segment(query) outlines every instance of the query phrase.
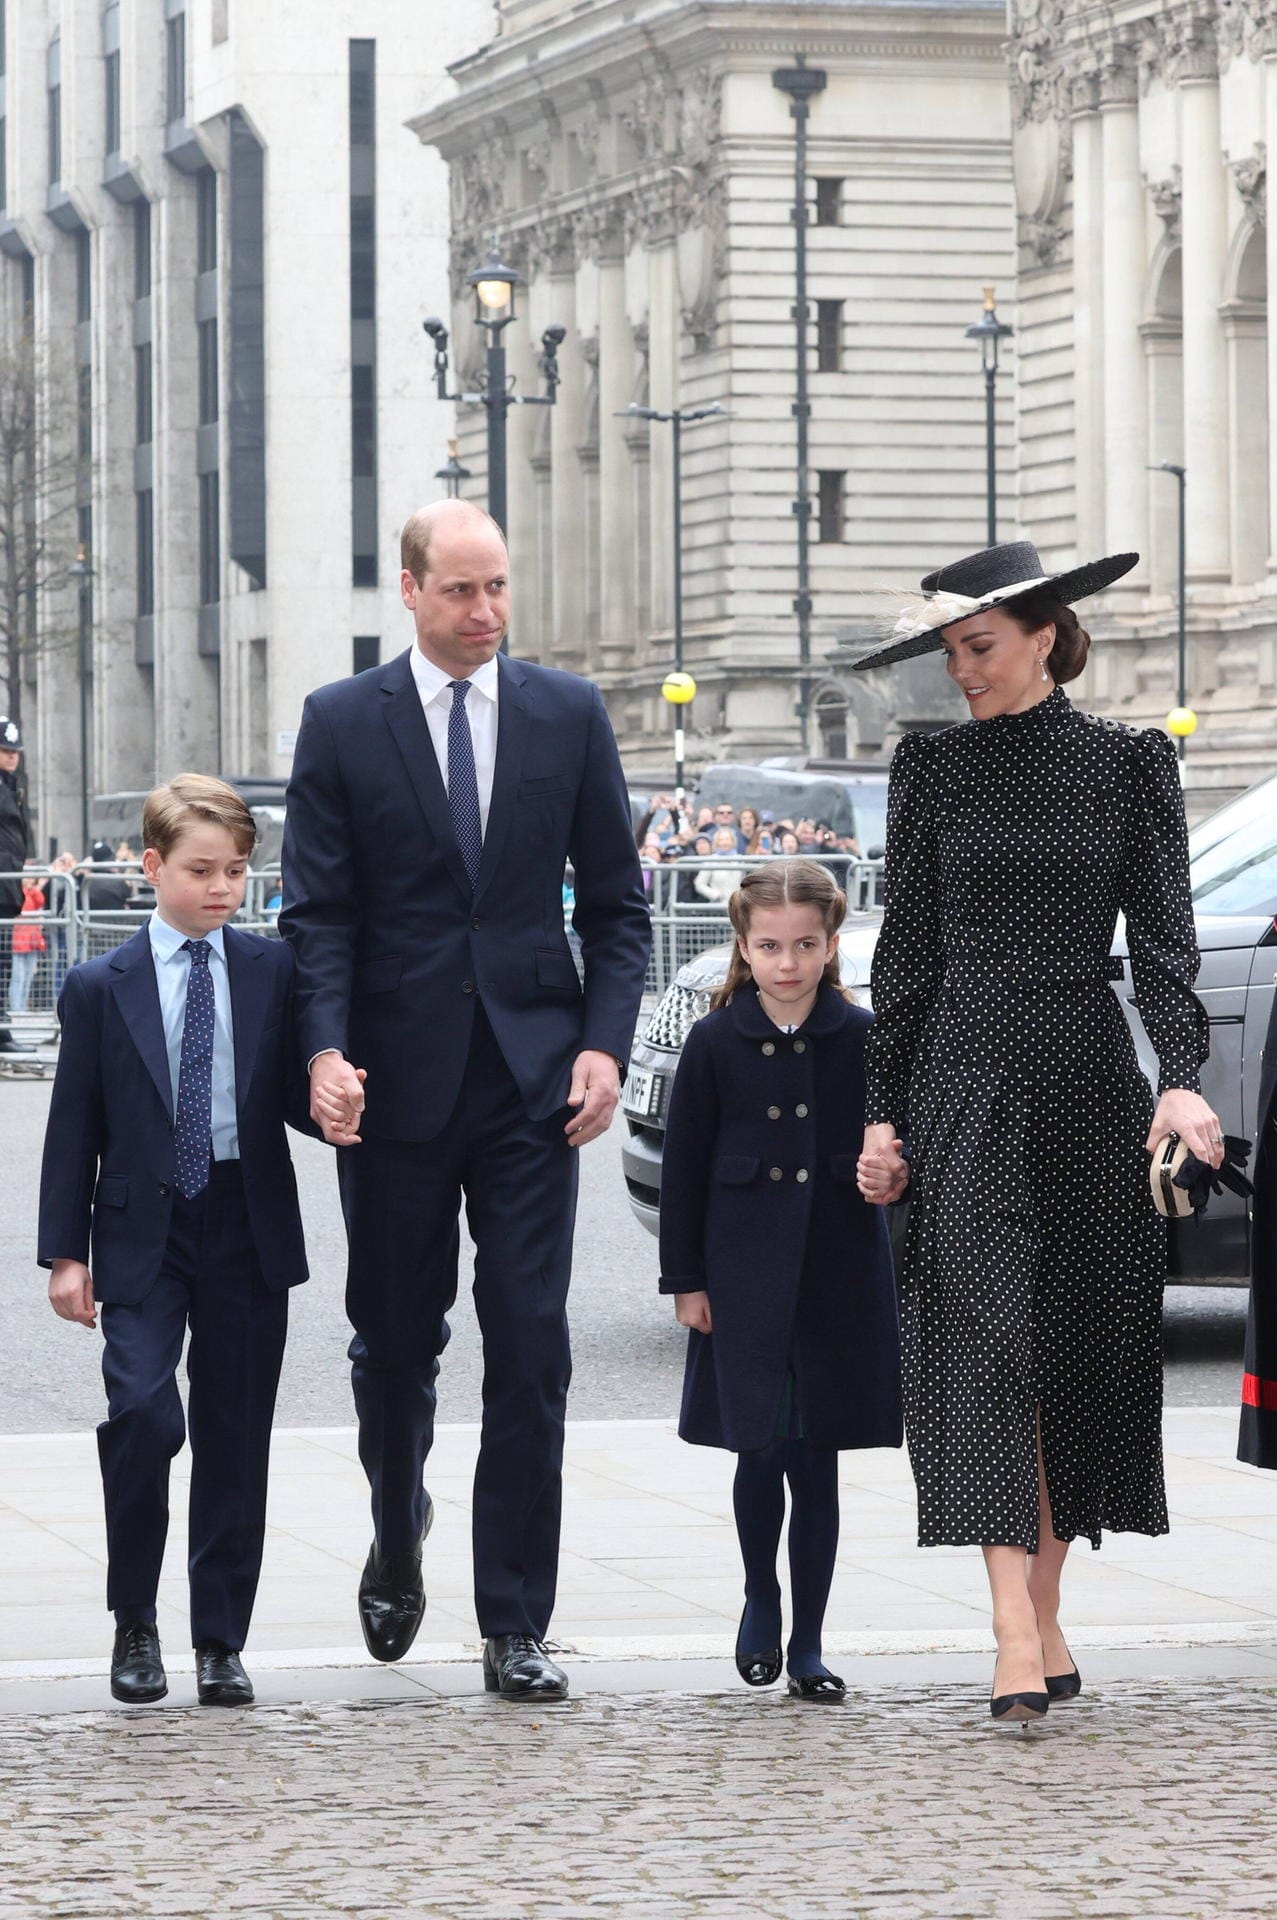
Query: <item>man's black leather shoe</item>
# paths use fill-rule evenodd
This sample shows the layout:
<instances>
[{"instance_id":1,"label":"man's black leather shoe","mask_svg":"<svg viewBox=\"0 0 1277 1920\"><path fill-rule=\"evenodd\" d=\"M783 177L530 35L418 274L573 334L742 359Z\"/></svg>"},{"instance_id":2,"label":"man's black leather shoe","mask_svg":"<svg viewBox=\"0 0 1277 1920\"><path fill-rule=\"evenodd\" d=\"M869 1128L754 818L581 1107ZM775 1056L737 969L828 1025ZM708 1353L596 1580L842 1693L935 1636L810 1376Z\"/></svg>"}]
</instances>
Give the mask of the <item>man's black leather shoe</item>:
<instances>
[{"instance_id":1,"label":"man's black leather shoe","mask_svg":"<svg viewBox=\"0 0 1277 1920\"><path fill-rule=\"evenodd\" d=\"M197 1643L195 1647L197 1690L200 1705L240 1706L252 1703L254 1699L254 1688L244 1669L238 1652L219 1641L210 1639Z\"/></svg>"},{"instance_id":2,"label":"man's black leather shoe","mask_svg":"<svg viewBox=\"0 0 1277 1920\"><path fill-rule=\"evenodd\" d=\"M534 1701L561 1700L568 1696L568 1676L550 1659L542 1642L529 1634L512 1634L491 1637L485 1641L483 1663L485 1690L498 1693L505 1699Z\"/></svg>"},{"instance_id":3,"label":"man's black leather shoe","mask_svg":"<svg viewBox=\"0 0 1277 1920\"><path fill-rule=\"evenodd\" d=\"M400 1660L413 1644L425 1613L426 1601L421 1570L422 1547L434 1520L433 1503L427 1499L426 1517L421 1542L412 1550L383 1556L374 1540L361 1577L358 1599L360 1621L368 1651L377 1659L388 1663Z\"/></svg>"},{"instance_id":4,"label":"man's black leather shoe","mask_svg":"<svg viewBox=\"0 0 1277 1920\"><path fill-rule=\"evenodd\" d=\"M151 1623L132 1622L117 1627L112 1651L110 1686L113 1697L127 1703L143 1703L160 1699L167 1694L167 1679L162 1661L158 1629Z\"/></svg>"}]
</instances>

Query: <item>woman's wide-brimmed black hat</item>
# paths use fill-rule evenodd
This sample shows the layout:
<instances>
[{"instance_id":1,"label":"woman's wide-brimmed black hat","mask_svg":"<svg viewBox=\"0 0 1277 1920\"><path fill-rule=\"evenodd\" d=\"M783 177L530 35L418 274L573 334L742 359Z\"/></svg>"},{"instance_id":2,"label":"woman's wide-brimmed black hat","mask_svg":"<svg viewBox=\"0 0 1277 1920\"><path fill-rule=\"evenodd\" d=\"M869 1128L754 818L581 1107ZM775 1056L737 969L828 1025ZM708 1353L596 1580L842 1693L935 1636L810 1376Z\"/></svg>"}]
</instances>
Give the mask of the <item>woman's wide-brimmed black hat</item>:
<instances>
[{"instance_id":1,"label":"woman's wide-brimmed black hat","mask_svg":"<svg viewBox=\"0 0 1277 1920\"><path fill-rule=\"evenodd\" d=\"M857 671L888 665L941 648L943 629L989 606L1006 604L1023 595L1041 590L1067 605L1099 592L1130 571L1138 563L1138 553L1121 553L1055 574L1046 573L1034 544L1023 541L994 545L946 565L922 578L921 593L897 619L891 640L853 663Z\"/></svg>"}]
</instances>

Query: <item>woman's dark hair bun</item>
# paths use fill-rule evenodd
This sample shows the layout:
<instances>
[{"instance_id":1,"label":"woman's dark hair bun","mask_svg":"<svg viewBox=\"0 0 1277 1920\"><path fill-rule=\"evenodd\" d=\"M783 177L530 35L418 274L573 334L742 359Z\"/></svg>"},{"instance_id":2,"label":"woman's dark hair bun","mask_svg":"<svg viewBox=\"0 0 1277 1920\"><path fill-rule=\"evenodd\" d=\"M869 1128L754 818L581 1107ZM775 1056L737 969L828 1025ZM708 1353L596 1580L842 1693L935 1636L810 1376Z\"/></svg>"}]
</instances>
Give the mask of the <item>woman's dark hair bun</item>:
<instances>
[{"instance_id":1,"label":"woman's dark hair bun","mask_svg":"<svg viewBox=\"0 0 1277 1920\"><path fill-rule=\"evenodd\" d=\"M1046 661L1052 677L1058 685L1076 679L1085 668L1091 642L1089 633L1081 625L1072 607L1058 600L1046 588L1020 597L1008 609L1026 634L1032 634L1053 623L1056 629L1056 637Z\"/></svg>"}]
</instances>

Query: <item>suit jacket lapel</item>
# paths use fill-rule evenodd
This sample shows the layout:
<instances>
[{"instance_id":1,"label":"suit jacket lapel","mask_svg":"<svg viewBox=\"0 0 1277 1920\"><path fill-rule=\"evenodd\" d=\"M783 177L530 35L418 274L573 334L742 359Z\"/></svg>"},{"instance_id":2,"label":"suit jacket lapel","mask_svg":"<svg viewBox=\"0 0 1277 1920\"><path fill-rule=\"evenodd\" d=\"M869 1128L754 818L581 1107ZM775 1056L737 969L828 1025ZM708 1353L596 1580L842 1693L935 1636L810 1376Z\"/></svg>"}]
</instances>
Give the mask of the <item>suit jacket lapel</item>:
<instances>
[{"instance_id":1,"label":"suit jacket lapel","mask_svg":"<svg viewBox=\"0 0 1277 1920\"><path fill-rule=\"evenodd\" d=\"M498 734L493 785L478 877L474 892L476 905L496 871L515 811L531 715L531 698L526 679L518 662L498 654L499 693L498 704Z\"/></svg>"},{"instance_id":2,"label":"suit jacket lapel","mask_svg":"<svg viewBox=\"0 0 1277 1920\"><path fill-rule=\"evenodd\" d=\"M414 792L453 877L466 897L472 892L456 838L443 780L410 665L410 654L406 652L387 665L381 684L386 720L402 756Z\"/></svg>"},{"instance_id":3,"label":"suit jacket lapel","mask_svg":"<svg viewBox=\"0 0 1277 1920\"><path fill-rule=\"evenodd\" d=\"M112 984L116 1000L131 1037L160 1094L170 1121L174 1120L172 1085L157 984L148 928L144 926L112 954L110 963L114 973Z\"/></svg>"},{"instance_id":4,"label":"suit jacket lapel","mask_svg":"<svg viewBox=\"0 0 1277 1920\"><path fill-rule=\"evenodd\" d=\"M260 1036L263 1028L268 999L260 965L263 950L254 943L241 938L229 925L224 931L224 944L230 989L237 1117L242 1116L257 1061Z\"/></svg>"}]
</instances>

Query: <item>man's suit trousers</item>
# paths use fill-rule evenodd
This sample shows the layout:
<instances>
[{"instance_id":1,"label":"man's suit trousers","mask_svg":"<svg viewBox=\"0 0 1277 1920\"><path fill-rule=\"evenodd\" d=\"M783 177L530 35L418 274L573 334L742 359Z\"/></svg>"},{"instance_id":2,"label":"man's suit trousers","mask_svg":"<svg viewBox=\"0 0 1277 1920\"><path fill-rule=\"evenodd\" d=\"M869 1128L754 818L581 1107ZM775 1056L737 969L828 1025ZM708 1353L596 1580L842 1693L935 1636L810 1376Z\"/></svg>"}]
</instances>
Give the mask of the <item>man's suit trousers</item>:
<instances>
[{"instance_id":1,"label":"man's suit trousers","mask_svg":"<svg viewBox=\"0 0 1277 1920\"><path fill-rule=\"evenodd\" d=\"M446 1315L456 1298L461 1196L476 1249L474 1293L484 1352L483 1422L472 1509L476 1610L482 1634L547 1633L557 1582L564 1417L571 1367L566 1309L577 1186L577 1151L566 1143L566 1108L543 1121L530 1120L481 1007L477 1008L464 1084L449 1122L436 1138L422 1144L377 1139L373 1086L362 1144L338 1153L341 1191L349 1242L347 1309L355 1334L349 1349L363 1463L371 1484L374 1532L383 1553L409 1551L420 1539L425 1518L424 1465L432 1442L439 1358L450 1336Z\"/></svg>"}]
</instances>

